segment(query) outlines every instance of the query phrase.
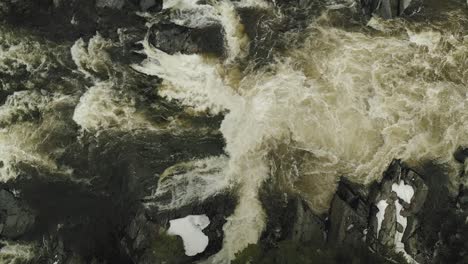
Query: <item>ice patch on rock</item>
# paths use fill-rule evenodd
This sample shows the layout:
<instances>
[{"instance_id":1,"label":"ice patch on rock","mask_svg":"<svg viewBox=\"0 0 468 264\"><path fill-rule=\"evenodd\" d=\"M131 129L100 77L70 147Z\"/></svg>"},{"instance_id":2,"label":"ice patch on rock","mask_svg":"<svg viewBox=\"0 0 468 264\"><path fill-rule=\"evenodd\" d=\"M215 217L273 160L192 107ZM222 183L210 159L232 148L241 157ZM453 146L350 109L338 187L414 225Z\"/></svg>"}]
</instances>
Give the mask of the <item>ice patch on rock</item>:
<instances>
[{"instance_id":1,"label":"ice patch on rock","mask_svg":"<svg viewBox=\"0 0 468 264\"><path fill-rule=\"evenodd\" d=\"M392 191L394 191L397 195L397 196L403 200L407 203L411 203L411 200L414 195L414 190L412 186L411 185L407 185L402 181L400 181L399 184L394 183L392 186Z\"/></svg>"},{"instance_id":2,"label":"ice patch on rock","mask_svg":"<svg viewBox=\"0 0 468 264\"><path fill-rule=\"evenodd\" d=\"M188 215L187 217L171 220L170 221L170 227L168 231L169 234L176 235L180 236L183 240L183 242L186 256L193 256L197 254L202 253L206 248L209 241L208 237L201 231L204 229L210 224L209 218L205 215Z\"/></svg>"},{"instance_id":3,"label":"ice patch on rock","mask_svg":"<svg viewBox=\"0 0 468 264\"><path fill-rule=\"evenodd\" d=\"M381 228L383 220L384 220L385 215L385 211L388 205L387 201L385 200L380 200L376 205L379 211L377 212L376 217L378 222L377 225L377 238L379 233L379 232Z\"/></svg>"},{"instance_id":4,"label":"ice patch on rock","mask_svg":"<svg viewBox=\"0 0 468 264\"><path fill-rule=\"evenodd\" d=\"M396 217L397 223L401 224L403 228L402 232L396 231L394 243L395 243L395 251L399 253L402 252L408 262L413 264L417 262L406 252L404 243L402 241L403 236L407 226L407 217L402 216L401 213L403 207L399 200L395 200L396 213ZM410 185L405 185L404 181L400 181L399 184L394 183L392 186L392 190L396 193L398 197L408 203L410 203L412 198L414 194L414 188Z\"/></svg>"}]
</instances>

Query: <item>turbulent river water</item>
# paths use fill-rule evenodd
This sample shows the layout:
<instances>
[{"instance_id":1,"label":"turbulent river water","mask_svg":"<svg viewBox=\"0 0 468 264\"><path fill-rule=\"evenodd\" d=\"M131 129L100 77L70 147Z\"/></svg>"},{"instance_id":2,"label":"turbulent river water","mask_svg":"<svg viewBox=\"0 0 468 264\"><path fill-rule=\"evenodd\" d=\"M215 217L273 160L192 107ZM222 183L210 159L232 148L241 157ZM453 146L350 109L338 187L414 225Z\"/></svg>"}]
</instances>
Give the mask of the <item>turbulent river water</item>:
<instances>
[{"instance_id":1,"label":"turbulent river water","mask_svg":"<svg viewBox=\"0 0 468 264\"><path fill-rule=\"evenodd\" d=\"M384 171L393 159L400 159L415 167L431 159L447 167L454 190L461 180L460 175L465 169L452 158L458 146L468 146L468 9L463 1L434 6L413 17L384 20L374 16L368 23L356 18L357 6L354 1L330 1L283 10L278 3L257 0L217 1L203 4L192 0L164 1L164 9L170 10L171 20L175 24L197 28L220 24L224 31L224 55L220 58L204 54L167 53L154 47L147 36L134 51L145 57L129 66L114 63L107 49L121 45L97 34L89 40L80 39L70 44L58 44L23 35L6 27L0 28L0 70L21 80L21 72L31 80L21 81L21 87L15 87L12 79L0 80L6 96L0 110L0 157L2 161L0 179L5 182L19 176L18 164L27 164L59 177L88 184L94 177L77 177L72 165L60 161L73 139L67 131L77 125L79 129L73 136L78 141L86 135L98 135L107 131L179 135L192 133L197 137L221 134L225 142L224 153L192 160L179 165L190 169L187 173L163 181L166 170L153 197L172 191L172 201L155 201L161 209L178 208L194 200L202 200L221 192L234 189L240 200L223 228L225 235L222 250L205 262L217 263L234 258L235 253L258 240L265 227L265 213L259 200L259 190L265 181L274 179L285 191L300 194L316 213L326 213L340 177L345 177L354 182L368 184L380 180ZM250 39L246 25L238 10L254 10L259 17L256 28L265 32L257 39ZM125 88L137 84L155 90L160 98L155 101L140 98L135 88ZM210 120L218 116L223 120L206 126L192 126L181 115ZM165 106L161 101L173 102L183 114L163 119ZM148 27L158 22L158 16L141 13ZM145 84L138 83L139 78L149 79ZM138 76L133 71L143 73L146 77ZM158 78L162 83L150 83Z\"/></svg>"}]
</instances>

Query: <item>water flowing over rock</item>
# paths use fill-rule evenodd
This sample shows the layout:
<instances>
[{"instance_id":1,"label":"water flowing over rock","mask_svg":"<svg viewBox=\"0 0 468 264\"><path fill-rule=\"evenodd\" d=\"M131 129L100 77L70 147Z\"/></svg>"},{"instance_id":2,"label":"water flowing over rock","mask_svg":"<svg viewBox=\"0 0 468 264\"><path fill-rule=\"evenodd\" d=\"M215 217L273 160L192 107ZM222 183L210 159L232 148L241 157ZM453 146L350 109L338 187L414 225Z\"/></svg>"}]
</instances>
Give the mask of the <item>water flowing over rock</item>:
<instances>
[{"instance_id":1,"label":"water flowing over rock","mask_svg":"<svg viewBox=\"0 0 468 264\"><path fill-rule=\"evenodd\" d=\"M468 78L468 16L465 0L311 0L208 0L0 0L0 264L144 264L183 263L223 264L348 263L465 263L467 258L468 176L468 95L465 90ZM181 229L199 237L200 247L190 247L191 238Z\"/></svg>"}]
</instances>

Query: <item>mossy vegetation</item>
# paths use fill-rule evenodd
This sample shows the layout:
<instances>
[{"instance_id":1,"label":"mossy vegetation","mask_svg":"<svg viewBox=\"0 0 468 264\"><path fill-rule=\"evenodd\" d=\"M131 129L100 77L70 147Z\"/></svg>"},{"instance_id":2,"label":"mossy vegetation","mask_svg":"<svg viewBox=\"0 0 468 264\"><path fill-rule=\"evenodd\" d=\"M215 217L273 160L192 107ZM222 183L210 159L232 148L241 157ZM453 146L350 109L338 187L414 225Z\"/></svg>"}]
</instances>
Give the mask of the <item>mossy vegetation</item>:
<instances>
[{"instance_id":1,"label":"mossy vegetation","mask_svg":"<svg viewBox=\"0 0 468 264\"><path fill-rule=\"evenodd\" d=\"M308 243L306 244L290 240L285 240L278 243L277 247L269 249L265 249L258 245L252 244L242 251L236 254L236 259L230 263L233 264L320 264L384 264L407 263L402 255L391 253L387 256L383 256L379 254L371 252L368 248L360 246L345 246L337 248L320 247Z\"/></svg>"}]
</instances>

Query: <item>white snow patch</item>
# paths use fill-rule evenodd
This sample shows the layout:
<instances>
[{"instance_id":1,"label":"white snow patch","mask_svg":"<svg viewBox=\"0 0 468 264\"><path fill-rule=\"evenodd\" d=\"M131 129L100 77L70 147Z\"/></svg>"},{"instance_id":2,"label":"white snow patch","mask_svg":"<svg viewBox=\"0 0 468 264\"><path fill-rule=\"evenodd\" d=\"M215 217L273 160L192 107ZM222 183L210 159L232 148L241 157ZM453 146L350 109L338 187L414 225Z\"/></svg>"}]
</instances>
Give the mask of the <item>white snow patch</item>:
<instances>
[{"instance_id":1,"label":"white snow patch","mask_svg":"<svg viewBox=\"0 0 468 264\"><path fill-rule=\"evenodd\" d=\"M171 220L170 221L170 227L168 231L168 234L176 235L180 236L183 240L185 251L186 256L193 256L204 251L208 245L209 239L202 231L205 228L210 224L209 218L205 215L188 215L187 217Z\"/></svg>"},{"instance_id":2,"label":"white snow patch","mask_svg":"<svg viewBox=\"0 0 468 264\"><path fill-rule=\"evenodd\" d=\"M399 201L400 200L396 200L395 203L396 211L397 223L401 224L403 228L402 232L397 231L395 235L395 248L396 252L402 252L408 262L414 264L419 263L416 261L405 251L404 244L402 241L403 236L407 226L407 218L401 215L401 210L402 212L403 207ZM412 198L414 194L414 190L411 185L406 185L403 180L399 182L401 183L392 185L392 190L396 193L398 197L408 203L410 203Z\"/></svg>"},{"instance_id":3,"label":"white snow patch","mask_svg":"<svg viewBox=\"0 0 468 264\"><path fill-rule=\"evenodd\" d=\"M385 213L386 207L387 209L388 204L386 200L382 200L378 202L377 205L376 205L379 211L377 212L376 217L378 222L377 223L377 237L378 237L380 229L381 229L382 223L384 219Z\"/></svg>"},{"instance_id":4,"label":"white snow patch","mask_svg":"<svg viewBox=\"0 0 468 264\"><path fill-rule=\"evenodd\" d=\"M399 184L394 183L392 186L392 191L394 191L398 196L400 198L406 202L411 204L411 200L414 195L414 190L411 185L407 185L402 181L401 180Z\"/></svg>"}]
</instances>

